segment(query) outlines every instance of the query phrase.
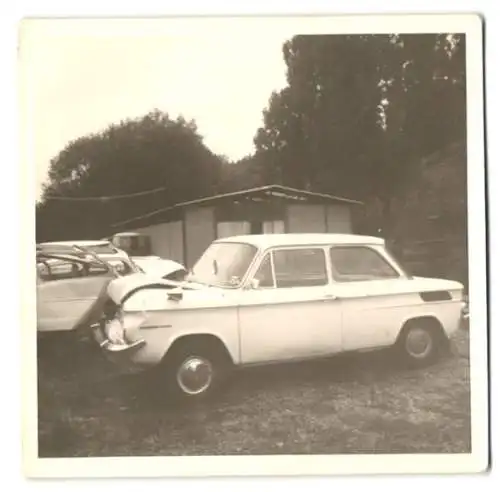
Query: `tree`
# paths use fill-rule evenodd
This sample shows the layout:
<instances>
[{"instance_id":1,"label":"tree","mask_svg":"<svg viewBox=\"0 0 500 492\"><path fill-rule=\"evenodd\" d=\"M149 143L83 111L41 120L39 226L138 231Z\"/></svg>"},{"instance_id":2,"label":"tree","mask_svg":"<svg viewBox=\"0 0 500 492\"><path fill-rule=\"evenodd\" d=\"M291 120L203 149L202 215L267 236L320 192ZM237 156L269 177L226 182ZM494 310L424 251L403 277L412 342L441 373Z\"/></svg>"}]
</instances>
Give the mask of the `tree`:
<instances>
[{"instance_id":1,"label":"tree","mask_svg":"<svg viewBox=\"0 0 500 492\"><path fill-rule=\"evenodd\" d=\"M300 187L318 189L336 193L349 189L353 195L360 195L357 183L358 172L377 130L378 108L380 101L380 91L377 85L379 78L371 53L371 45L367 36L297 36L284 45L284 56L288 69L288 87L271 97L269 107L264 113L264 127L258 131L255 140L257 152L266 152L271 167L275 165L283 183Z\"/></svg>"},{"instance_id":2,"label":"tree","mask_svg":"<svg viewBox=\"0 0 500 492\"><path fill-rule=\"evenodd\" d=\"M217 193L225 193L243 190L249 188L253 188L273 183L273 178L267 175L267 170L270 168L263 165L258 156L254 155L248 155L234 162L228 161L221 166L219 181L217 188Z\"/></svg>"},{"instance_id":3,"label":"tree","mask_svg":"<svg viewBox=\"0 0 500 492\"><path fill-rule=\"evenodd\" d=\"M175 120L170 119L168 115L159 111L154 111L141 118L125 121L110 126L100 133L82 137L70 143L51 161L48 184L44 188L41 203L37 208L37 239L71 239L81 237L98 237L107 233L112 223L145 213L183 201L211 195L216 189L222 161L204 145L194 122L187 122L181 117ZM75 199L89 197L109 197L132 194L162 188L161 191L123 199L81 200Z\"/></svg>"},{"instance_id":4,"label":"tree","mask_svg":"<svg viewBox=\"0 0 500 492\"><path fill-rule=\"evenodd\" d=\"M369 203L370 212L376 211L377 220L382 228L390 225L392 199L404 191L406 184L411 182L418 169L410 165L416 158L427 155L456 140L465 138L465 66L463 37L455 35L393 35L296 36L284 45L283 51L287 68L288 86L272 95L264 112L264 126L258 130L255 138L256 154L270 169L267 174L277 176L281 183L358 198Z\"/></svg>"}]
</instances>

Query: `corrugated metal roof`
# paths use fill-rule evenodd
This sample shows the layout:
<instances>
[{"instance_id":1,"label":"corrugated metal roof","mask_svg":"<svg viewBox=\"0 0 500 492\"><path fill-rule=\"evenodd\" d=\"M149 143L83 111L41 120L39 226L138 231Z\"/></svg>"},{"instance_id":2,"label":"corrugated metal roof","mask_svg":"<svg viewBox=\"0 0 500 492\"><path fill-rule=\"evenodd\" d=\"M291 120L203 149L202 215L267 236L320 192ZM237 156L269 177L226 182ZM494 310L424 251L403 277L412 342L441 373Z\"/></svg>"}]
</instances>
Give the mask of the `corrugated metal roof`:
<instances>
[{"instance_id":1,"label":"corrugated metal roof","mask_svg":"<svg viewBox=\"0 0 500 492\"><path fill-rule=\"evenodd\" d=\"M190 206L201 205L231 198L237 199L240 198L250 198L256 201L260 201L263 196L283 198L287 200L294 200L302 202L306 202L312 199L319 200L326 203L342 203L348 205L363 205L363 202L327 194L297 189L280 185L268 185L255 188L233 192L182 202L172 206L158 209L149 213L112 224L112 227L127 225L136 221L146 219L154 216L158 214Z\"/></svg>"}]
</instances>

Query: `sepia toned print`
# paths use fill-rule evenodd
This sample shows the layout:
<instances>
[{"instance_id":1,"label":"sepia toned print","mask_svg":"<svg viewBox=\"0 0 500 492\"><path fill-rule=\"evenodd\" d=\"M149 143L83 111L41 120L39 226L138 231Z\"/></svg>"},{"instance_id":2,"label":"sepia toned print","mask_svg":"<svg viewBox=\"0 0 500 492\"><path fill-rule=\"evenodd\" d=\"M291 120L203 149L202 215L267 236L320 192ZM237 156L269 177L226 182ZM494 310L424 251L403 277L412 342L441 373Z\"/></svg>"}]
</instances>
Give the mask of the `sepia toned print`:
<instances>
[{"instance_id":1,"label":"sepia toned print","mask_svg":"<svg viewBox=\"0 0 500 492\"><path fill-rule=\"evenodd\" d=\"M36 299L25 319L25 460L27 473L34 476L120 476L483 471L487 465L487 352L484 187L481 78L481 23L475 16L374 17L370 29L363 18L302 20L261 19L261 37L255 38L256 19L114 21L26 20L21 27L20 58L27 158L37 175L35 265L31 265ZM116 458L107 469L101 458ZM131 459L148 459L135 468Z\"/></svg>"}]
</instances>

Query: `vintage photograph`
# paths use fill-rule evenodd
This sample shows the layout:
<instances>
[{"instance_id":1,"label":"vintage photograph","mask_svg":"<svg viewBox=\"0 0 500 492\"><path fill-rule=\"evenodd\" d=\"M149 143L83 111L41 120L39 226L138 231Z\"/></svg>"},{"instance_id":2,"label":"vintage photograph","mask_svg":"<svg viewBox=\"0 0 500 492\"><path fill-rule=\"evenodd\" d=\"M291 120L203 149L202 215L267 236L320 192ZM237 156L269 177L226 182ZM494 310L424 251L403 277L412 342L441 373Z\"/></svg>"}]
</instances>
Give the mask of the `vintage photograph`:
<instances>
[{"instance_id":1,"label":"vintage photograph","mask_svg":"<svg viewBox=\"0 0 500 492\"><path fill-rule=\"evenodd\" d=\"M344 18L154 19L144 20L26 19L20 24L19 57L24 164L36 181L30 207L36 208L31 252L24 272L30 280L24 321L25 473L38 476L224 474L221 458L257 460L226 465L227 473L272 473L273 457L284 471L299 473L302 466L317 472L370 472L479 471L487 467L487 373L486 268L481 19L473 14ZM141 457L141 469L127 464Z\"/></svg>"}]
</instances>

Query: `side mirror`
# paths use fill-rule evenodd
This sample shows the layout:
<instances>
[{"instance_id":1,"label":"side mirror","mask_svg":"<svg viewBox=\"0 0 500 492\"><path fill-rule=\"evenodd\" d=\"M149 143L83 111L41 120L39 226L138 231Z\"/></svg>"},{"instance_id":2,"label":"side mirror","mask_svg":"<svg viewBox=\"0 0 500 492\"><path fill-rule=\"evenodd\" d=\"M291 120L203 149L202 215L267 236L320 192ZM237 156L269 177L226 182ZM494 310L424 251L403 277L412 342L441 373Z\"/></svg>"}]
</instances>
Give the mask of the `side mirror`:
<instances>
[{"instance_id":1,"label":"side mirror","mask_svg":"<svg viewBox=\"0 0 500 492\"><path fill-rule=\"evenodd\" d=\"M173 301L180 302L183 298L183 293L181 289L173 289L172 291L168 292L167 297L168 299Z\"/></svg>"},{"instance_id":2,"label":"side mirror","mask_svg":"<svg viewBox=\"0 0 500 492\"><path fill-rule=\"evenodd\" d=\"M258 279L254 278L250 281L249 288L253 290L259 289L260 283L260 281Z\"/></svg>"}]
</instances>

